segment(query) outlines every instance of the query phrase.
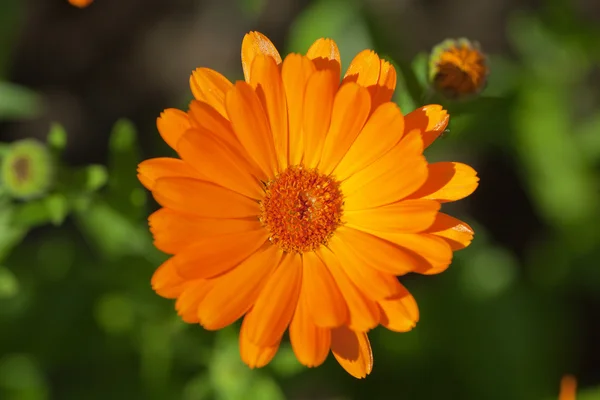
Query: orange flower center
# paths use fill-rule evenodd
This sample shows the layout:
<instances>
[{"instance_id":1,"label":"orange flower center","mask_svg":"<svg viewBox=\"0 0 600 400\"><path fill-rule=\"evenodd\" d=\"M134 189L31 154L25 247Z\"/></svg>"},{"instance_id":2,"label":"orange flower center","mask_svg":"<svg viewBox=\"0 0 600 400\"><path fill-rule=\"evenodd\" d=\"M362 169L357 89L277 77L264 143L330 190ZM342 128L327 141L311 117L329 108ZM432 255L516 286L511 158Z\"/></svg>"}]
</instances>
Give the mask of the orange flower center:
<instances>
[{"instance_id":1,"label":"orange flower center","mask_svg":"<svg viewBox=\"0 0 600 400\"><path fill-rule=\"evenodd\" d=\"M292 166L266 184L265 196L261 203L261 212L260 220L269 232L271 243L278 245L286 252L295 252L300 253L314 250L326 243L340 223L343 212L343 196L339 187L339 183L330 177L322 174L315 170L306 169L302 166Z\"/></svg>"}]
</instances>

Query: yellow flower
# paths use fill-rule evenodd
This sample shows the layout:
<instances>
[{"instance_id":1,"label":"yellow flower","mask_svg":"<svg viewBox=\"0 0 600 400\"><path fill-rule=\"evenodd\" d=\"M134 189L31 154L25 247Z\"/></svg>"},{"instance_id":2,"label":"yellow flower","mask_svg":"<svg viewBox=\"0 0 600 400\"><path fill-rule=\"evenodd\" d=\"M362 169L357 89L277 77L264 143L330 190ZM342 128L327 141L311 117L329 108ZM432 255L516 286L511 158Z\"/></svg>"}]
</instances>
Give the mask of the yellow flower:
<instances>
[{"instance_id":1,"label":"yellow flower","mask_svg":"<svg viewBox=\"0 0 600 400\"><path fill-rule=\"evenodd\" d=\"M474 170L465 164L446 162L428 164L422 153L447 126L449 115L438 105L425 106L405 116L391 100L396 82L395 68L367 49L355 57L341 82L340 57L336 44L330 39L318 39L305 55L290 54L283 61L273 44L261 33L251 32L243 39L241 56L245 80L233 84L213 69L198 68L189 80L195 99L187 112L168 108L157 121L159 133L181 158L155 158L139 164L139 178L162 207L148 218L156 247L172 256L154 274L151 285L160 296L177 299L176 308L183 320L216 331L244 317L240 333L240 357L251 367L263 367L273 358L287 329L296 358L309 368L322 364L330 351L345 370L359 379L371 372L373 361L367 332L379 325L400 333L412 329L420 316L415 300L396 277L412 272L432 275L448 268L454 251L468 246L474 234L468 225L439 211L442 203L461 199L474 191L479 181Z\"/></svg>"},{"instance_id":2,"label":"yellow flower","mask_svg":"<svg viewBox=\"0 0 600 400\"><path fill-rule=\"evenodd\" d=\"M479 45L463 38L456 40L449 39L444 41L433 49L430 59L429 72L429 79L435 90L444 96L451 99L461 99L476 95L482 91L485 86L489 70L485 56L480 50Z\"/></svg>"}]
</instances>

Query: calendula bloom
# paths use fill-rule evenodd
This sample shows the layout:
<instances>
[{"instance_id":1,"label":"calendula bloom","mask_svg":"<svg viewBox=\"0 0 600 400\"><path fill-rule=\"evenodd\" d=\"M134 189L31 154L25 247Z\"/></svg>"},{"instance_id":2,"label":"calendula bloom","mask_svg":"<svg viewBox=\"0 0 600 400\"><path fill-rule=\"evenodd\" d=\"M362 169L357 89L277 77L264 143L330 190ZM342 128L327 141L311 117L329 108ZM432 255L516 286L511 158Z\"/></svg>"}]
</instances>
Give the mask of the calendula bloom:
<instances>
[{"instance_id":1,"label":"calendula bloom","mask_svg":"<svg viewBox=\"0 0 600 400\"><path fill-rule=\"evenodd\" d=\"M570 375L565 375L561 380L560 387L560 391L558 400L576 400L577 381L574 376Z\"/></svg>"},{"instance_id":2,"label":"calendula bloom","mask_svg":"<svg viewBox=\"0 0 600 400\"><path fill-rule=\"evenodd\" d=\"M287 329L296 358L309 368L322 364L330 351L347 372L360 379L371 372L373 360L367 332L379 325L400 333L412 329L419 317L416 301L396 277L411 272L434 275L449 267L453 252L470 244L473 233L468 225L440 211L441 203L460 199L472 193L478 183L475 171L467 165L449 162L427 164L422 152L446 127L449 115L438 105L429 105L404 116L391 99L396 83L395 68L368 49L356 55L341 82L340 57L336 44L330 39L318 39L305 55L290 54L283 61L273 44L261 33L251 32L244 37L241 56L245 80L233 84L212 69L198 68L189 79L194 97L188 112L168 108L157 120L159 133L181 158L156 158L140 163L139 178L162 207L148 218L156 247L173 256L160 266L152 278L152 286L161 297L176 298L176 309L185 322L198 323L208 330L219 330L244 316L240 334L240 357L251 367L263 367L273 358Z\"/></svg>"},{"instance_id":3,"label":"calendula bloom","mask_svg":"<svg viewBox=\"0 0 600 400\"><path fill-rule=\"evenodd\" d=\"M70 4L76 7L80 8L84 8L90 5L93 1L94 0L68 0Z\"/></svg>"},{"instance_id":4,"label":"calendula bloom","mask_svg":"<svg viewBox=\"0 0 600 400\"><path fill-rule=\"evenodd\" d=\"M481 51L478 43L473 43L466 39L462 38L457 40L449 39L434 47L430 57L429 68L429 77L434 89L446 97L452 99L460 99L476 95L482 91L485 86L489 70L485 56Z\"/></svg>"},{"instance_id":5,"label":"calendula bloom","mask_svg":"<svg viewBox=\"0 0 600 400\"><path fill-rule=\"evenodd\" d=\"M0 161L0 184L4 192L13 198L25 200L30 200L45 195L51 188L54 182L55 174L55 165L50 153L44 143L34 139L22 139L14 142L7 146L5 151Z\"/></svg>"}]
</instances>

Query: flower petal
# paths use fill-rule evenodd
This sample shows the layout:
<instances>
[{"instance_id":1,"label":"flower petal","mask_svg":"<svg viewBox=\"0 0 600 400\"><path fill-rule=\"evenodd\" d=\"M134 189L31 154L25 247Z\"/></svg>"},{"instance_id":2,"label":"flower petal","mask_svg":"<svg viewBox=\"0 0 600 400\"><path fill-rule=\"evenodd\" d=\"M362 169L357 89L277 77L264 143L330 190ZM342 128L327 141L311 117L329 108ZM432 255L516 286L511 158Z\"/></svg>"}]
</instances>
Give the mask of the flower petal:
<instances>
[{"instance_id":1,"label":"flower petal","mask_svg":"<svg viewBox=\"0 0 600 400\"><path fill-rule=\"evenodd\" d=\"M153 290L162 297L172 299L176 298L182 293L186 286L187 280L184 279L178 274L171 257L160 265L151 278L151 285Z\"/></svg>"},{"instance_id":2,"label":"flower petal","mask_svg":"<svg viewBox=\"0 0 600 400\"><path fill-rule=\"evenodd\" d=\"M433 143L442 132L446 129L449 120L449 116L446 110L445 111L441 105L432 105L424 106L411 112L405 116L405 132L409 132L415 129L419 130L421 133L423 138L424 148L426 148Z\"/></svg>"},{"instance_id":3,"label":"flower petal","mask_svg":"<svg viewBox=\"0 0 600 400\"><path fill-rule=\"evenodd\" d=\"M166 208L162 208L150 215L149 220L150 230L153 235L154 245L160 250L168 254L174 254L207 237L237 233L248 232L260 229L262 225L256 218L248 219L219 219L199 217L188 213L182 213Z\"/></svg>"},{"instance_id":4,"label":"flower petal","mask_svg":"<svg viewBox=\"0 0 600 400\"><path fill-rule=\"evenodd\" d=\"M304 165L310 168L316 167L320 159L326 135L330 127L331 117L335 93L332 82L335 78L331 71L327 70L317 71L309 78L306 86L303 111L304 155Z\"/></svg>"},{"instance_id":5,"label":"flower petal","mask_svg":"<svg viewBox=\"0 0 600 400\"><path fill-rule=\"evenodd\" d=\"M474 233L473 229L466 223L444 213L438 213L435 221L431 227L426 231L442 238L449 244L453 251L455 251L463 249L469 245L473 239Z\"/></svg>"},{"instance_id":6,"label":"flower petal","mask_svg":"<svg viewBox=\"0 0 600 400\"><path fill-rule=\"evenodd\" d=\"M190 103L190 108L189 113L191 121L192 127L197 128L202 128L202 132L207 132L226 143L233 148L241 148L241 145L232 128L227 115L223 116L209 104L195 100Z\"/></svg>"},{"instance_id":7,"label":"flower petal","mask_svg":"<svg viewBox=\"0 0 600 400\"><path fill-rule=\"evenodd\" d=\"M187 113L177 109L171 108L163 111L157 121L157 127L162 138L171 148L175 149L179 139L190 127L190 121Z\"/></svg>"},{"instance_id":8,"label":"flower petal","mask_svg":"<svg viewBox=\"0 0 600 400\"><path fill-rule=\"evenodd\" d=\"M372 300L380 300L389 297L395 296L398 292L397 278L393 275L384 273L366 264L362 259L357 256L355 251L339 237L334 235L328 242L328 246L338 259L347 275L354 284Z\"/></svg>"},{"instance_id":9,"label":"flower petal","mask_svg":"<svg viewBox=\"0 0 600 400\"><path fill-rule=\"evenodd\" d=\"M283 62L282 69L282 76L283 84L285 89L288 113L289 135L288 145L289 165L299 165L302 159L304 146L302 129L303 121L303 115L304 97L306 85L310 76L315 70L314 64L306 57L296 54L289 54Z\"/></svg>"},{"instance_id":10,"label":"flower petal","mask_svg":"<svg viewBox=\"0 0 600 400\"><path fill-rule=\"evenodd\" d=\"M247 322L248 316L246 316L243 322L240 330L239 341L240 353L242 361L252 369L266 366L273 358L279 349L280 341L278 341L274 344L269 346L260 346L252 342L249 337L248 334Z\"/></svg>"},{"instance_id":11,"label":"flower petal","mask_svg":"<svg viewBox=\"0 0 600 400\"><path fill-rule=\"evenodd\" d=\"M186 286L182 294L178 298L175 305L178 315L182 318L184 322L191 323L195 323L199 322L198 315L198 307L200 303L212 287L212 282L202 279L189 282Z\"/></svg>"},{"instance_id":12,"label":"flower petal","mask_svg":"<svg viewBox=\"0 0 600 400\"><path fill-rule=\"evenodd\" d=\"M260 208L258 202L210 182L190 178L169 177L158 179L153 190L154 197L158 203L165 207L178 211L211 218L233 218L256 217L260 214Z\"/></svg>"},{"instance_id":13,"label":"flower petal","mask_svg":"<svg viewBox=\"0 0 600 400\"><path fill-rule=\"evenodd\" d=\"M439 162L428 165L429 172L428 178L418 191L412 194L410 198L417 198L432 199L442 202L449 202L459 200L472 194L478 186L479 179L475 170L471 167L465 164L453 162Z\"/></svg>"},{"instance_id":14,"label":"flower petal","mask_svg":"<svg viewBox=\"0 0 600 400\"><path fill-rule=\"evenodd\" d=\"M347 304L349 313L348 324L348 328L361 332L365 332L377 326L379 322L379 309L375 301L370 299L350 280L347 272L342 267L336 254L324 247L317 252L328 268L334 278L341 293Z\"/></svg>"},{"instance_id":15,"label":"flower petal","mask_svg":"<svg viewBox=\"0 0 600 400\"><path fill-rule=\"evenodd\" d=\"M410 251L418 256L427 263L414 271L420 273L428 275L440 273L446 269L450 265L453 254L449 244L445 240L438 236L431 234L397 233L393 232L380 232L365 230L367 232L377 236Z\"/></svg>"},{"instance_id":16,"label":"flower petal","mask_svg":"<svg viewBox=\"0 0 600 400\"><path fill-rule=\"evenodd\" d=\"M327 267L319 257L313 252L303 253L303 266L302 289L305 293L306 305L314 323L318 326L325 327L333 327L341 325L346 322L348 314L346 303L340 291L334 278Z\"/></svg>"},{"instance_id":17,"label":"flower petal","mask_svg":"<svg viewBox=\"0 0 600 400\"><path fill-rule=\"evenodd\" d=\"M259 229L254 231L215 236L208 236L201 239L192 245L177 253L172 259L180 276L191 279L211 278L224 273L230 270L254 254L266 241L268 237L267 231L263 229Z\"/></svg>"},{"instance_id":18,"label":"flower petal","mask_svg":"<svg viewBox=\"0 0 600 400\"><path fill-rule=\"evenodd\" d=\"M427 270L430 266L426 260L409 250L396 245L371 234L357 230L344 226L336 229L336 235L353 249L357 257L366 264L385 273L389 273L395 275L404 275L410 272L422 272Z\"/></svg>"},{"instance_id":19,"label":"flower petal","mask_svg":"<svg viewBox=\"0 0 600 400\"><path fill-rule=\"evenodd\" d=\"M397 332L406 332L415 327L419 319L419 312L417 304L414 298L405 287L398 283L401 289L398 294L393 297L378 302L381 310L381 324L388 329Z\"/></svg>"},{"instance_id":20,"label":"flower petal","mask_svg":"<svg viewBox=\"0 0 600 400\"><path fill-rule=\"evenodd\" d=\"M246 34L243 39L241 50L241 58L242 66L246 82L250 82L251 76L251 69L252 63L256 55L260 54L272 57L279 65L282 61L281 56L271 41L264 35L258 32L253 31Z\"/></svg>"},{"instance_id":21,"label":"flower petal","mask_svg":"<svg viewBox=\"0 0 600 400\"><path fill-rule=\"evenodd\" d=\"M324 174L330 174L344 156L362 129L368 117L370 110L370 99L367 90L354 83L349 83L342 86L338 91L334 100L330 127L325 139L322 153L319 165L319 171Z\"/></svg>"},{"instance_id":22,"label":"flower petal","mask_svg":"<svg viewBox=\"0 0 600 400\"><path fill-rule=\"evenodd\" d=\"M246 333L251 342L260 346L272 346L278 343L288 326L296 309L302 281L302 260L299 254L286 254L281 263L267 281L252 309L245 317Z\"/></svg>"},{"instance_id":23,"label":"flower petal","mask_svg":"<svg viewBox=\"0 0 600 400\"><path fill-rule=\"evenodd\" d=\"M137 169L139 181L149 190L153 190L153 188L157 179L165 177L198 177L197 172L189 165L179 159L163 157L165 158L154 158L143 161L139 164Z\"/></svg>"},{"instance_id":24,"label":"flower petal","mask_svg":"<svg viewBox=\"0 0 600 400\"><path fill-rule=\"evenodd\" d=\"M321 365L326 359L330 349L331 337L331 332L329 328L323 328L318 326L314 323L307 304L309 293L306 285L302 284L300 296L298 300L298 304L289 328L290 341L294 352L300 363L308 367L315 367Z\"/></svg>"},{"instance_id":25,"label":"flower petal","mask_svg":"<svg viewBox=\"0 0 600 400\"><path fill-rule=\"evenodd\" d=\"M342 326L333 330L331 334L331 350L339 364L352 376L359 379L365 378L372 371L373 363L373 356L369 340L366 333L360 333L354 332L345 326Z\"/></svg>"},{"instance_id":26,"label":"flower petal","mask_svg":"<svg viewBox=\"0 0 600 400\"><path fill-rule=\"evenodd\" d=\"M183 160L191 166L208 180L233 191L254 199L260 199L264 194L260 181L251 174L247 164L243 158L230 147L216 137L200 130L190 130L180 139L177 149Z\"/></svg>"},{"instance_id":27,"label":"flower petal","mask_svg":"<svg viewBox=\"0 0 600 400\"><path fill-rule=\"evenodd\" d=\"M333 83L336 88L339 84L341 73L341 60L339 50L334 40L326 38L320 38L313 43L307 52L306 56L311 60L312 60L317 70L330 70L333 74L334 78Z\"/></svg>"},{"instance_id":28,"label":"flower petal","mask_svg":"<svg viewBox=\"0 0 600 400\"><path fill-rule=\"evenodd\" d=\"M190 77L190 87L195 98L210 105L223 116L227 116L224 104L225 94L231 89L232 84L228 79L218 72L208 68L197 68Z\"/></svg>"},{"instance_id":29,"label":"flower petal","mask_svg":"<svg viewBox=\"0 0 600 400\"><path fill-rule=\"evenodd\" d=\"M281 259L281 251L275 246L268 244L245 260L237 267L214 279L214 287L206 296L200 304L198 313L201 325L207 330L218 330L234 322L247 312L254 303L266 281Z\"/></svg>"},{"instance_id":30,"label":"flower petal","mask_svg":"<svg viewBox=\"0 0 600 400\"><path fill-rule=\"evenodd\" d=\"M382 104L390 101L394 92L397 78L395 68L388 62L380 58L376 53L371 50L364 50L358 54L352 61L346 73L342 83L349 82L355 82L368 89L371 99L371 109L374 110Z\"/></svg>"},{"instance_id":31,"label":"flower petal","mask_svg":"<svg viewBox=\"0 0 600 400\"><path fill-rule=\"evenodd\" d=\"M245 148L249 155L267 176L275 176L277 169L277 159L272 134L270 130L268 119L259 99L252 87L248 84L244 82L237 82L232 90L227 93L225 102L227 111L234 131L241 144Z\"/></svg>"},{"instance_id":32,"label":"flower petal","mask_svg":"<svg viewBox=\"0 0 600 400\"><path fill-rule=\"evenodd\" d=\"M367 210L349 211L344 212L344 218L348 227L381 231L390 231L411 233L424 231L432 225L440 208L440 204L436 201L431 200L411 199Z\"/></svg>"},{"instance_id":33,"label":"flower petal","mask_svg":"<svg viewBox=\"0 0 600 400\"><path fill-rule=\"evenodd\" d=\"M371 164L393 148L398 143L402 137L404 132L404 118L398 106L394 103L386 103L374 111L364 126L362 130L341 161L334 171L336 178L341 181L346 179L353 174L363 169Z\"/></svg>"},{"instance_id":34,"label":"flower petal","mask_svg":"<svg viewBox=\"0 0 600 400\"><path fill-rule=\"evenodd\" d=\"M346 197L345 210L358 210L372 208L400 201L416 191L427 180L427 163L422 155L422 141L417 131L409 134L403 139L389 152L369 166L353 175L341 184L342 191Z\"/></svg>"},{"instance_id":35,"label":"flower petal","mask_svg":"<svg viewBox=\"0 0 600 400\"><path fill-rule=\"evenodd\" d=\"M255 58L252 65L252 76L250 83L254 88L268 117L270 128L272 134L279 167L279 171L283 171L288 166L288 119L286 97L282 80L280 69L273 58L259 54Z\"/></svg>"}]
</instances>

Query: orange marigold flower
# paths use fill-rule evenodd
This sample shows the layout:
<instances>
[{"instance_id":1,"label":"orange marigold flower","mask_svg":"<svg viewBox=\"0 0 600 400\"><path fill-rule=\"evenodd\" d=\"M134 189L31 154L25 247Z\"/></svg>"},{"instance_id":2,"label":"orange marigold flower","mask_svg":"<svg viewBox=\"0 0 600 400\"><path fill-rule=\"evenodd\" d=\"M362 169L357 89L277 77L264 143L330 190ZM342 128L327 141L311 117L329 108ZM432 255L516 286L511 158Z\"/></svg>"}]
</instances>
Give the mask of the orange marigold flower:
<instances>
[{"instance_id":1,"label":"orange marigold flower","mask_svg":"<svg viewBox=\"0 0 600 400\"><path fill-rule=\"evenodd\" d=\"M379 325L400 333L412 329L420 317L415 300L396 277L411 272L434 275L448 268L454 251L468 246L474 233L467 224L439 211L442 203L458 200L472 193L479 183L474 170L465 164L448 162L427 164L422 152L446 127L449 116L438 104L422 107L405 116L391 100L397 79L394 68L371 51L359 52L341 81L340 56L334 40L318 39L305 55L289 54L283 61L273 44L262 33L250 32L243 40L241 54L245 80L234 84L212 69L198 68L189 79L194 97L187 112L168 108L156 121L160 134L181 158L154 158L139 164L139 178L162 207L148 218L156 247L172 256L154 274L151 285L160 296L177 299L176 308L183 320L216 331L244 317L240 333L240 356L251 368L267 365L277 351L284 332L288 329L293 350L301 363L312 368L323 363L330 350L343 368L359 379L371 372L373 361L367 332Z\"/></svg>"},{"instance_id":2,"label":"orange marigold flower","mask_svg":"<svg viewBox=\"0 0 600 400\"><path fill-rule=\"evenodd\" d=\"M473 43L466 39L462 38L457 40L449 39L434 47L430 58L429 73L430 82L436 90L444 96L451 99L460 99L476 95L482 91L486 83L489 70L486 58L477 43Z\"/></svg>"},{"instance_id":3,"label":"orange marigold flower","mask_svg":"<svg viewBox=\"0 0 600 400\"><path fill-rule=\"evenodd\" d=\"M560 387L559 400L576 400L576 396L577 382L575 377L571 375L565 375L561 380Z\"/></svg>"},{"instance_id":4,"label":"orange marigold flower","mask_svg":"<svg viewBox=\"0 0 600 400\"><path fill-rule=\"evenodd\" d=\"M80 8L84 8L90 5L93 1L94 0L68 0L70 4L76 7Z\"/></svg>"}]
</instances>

